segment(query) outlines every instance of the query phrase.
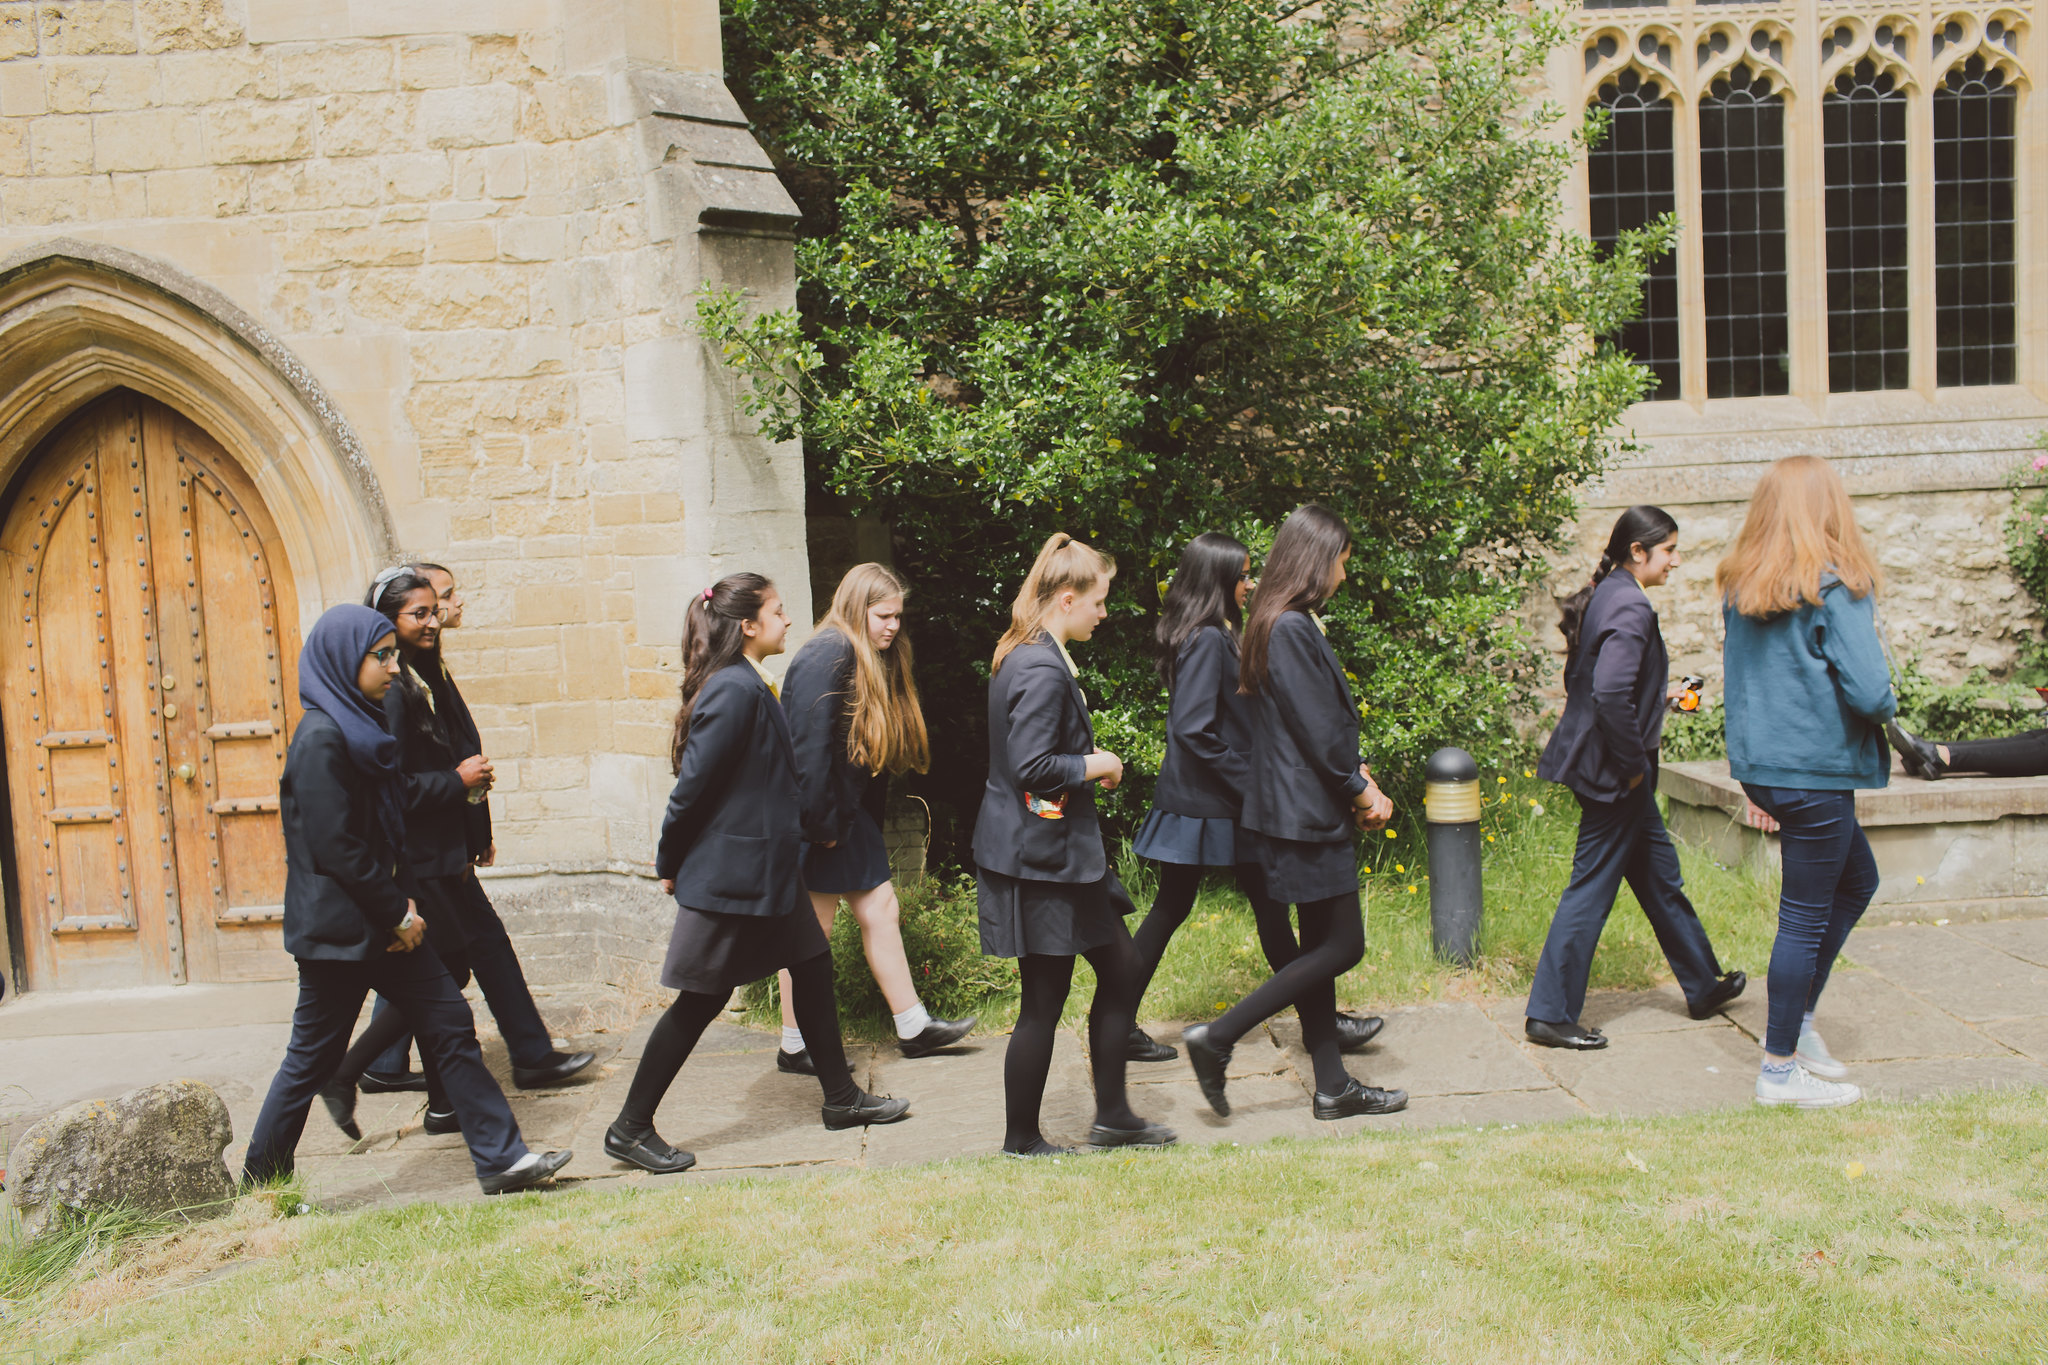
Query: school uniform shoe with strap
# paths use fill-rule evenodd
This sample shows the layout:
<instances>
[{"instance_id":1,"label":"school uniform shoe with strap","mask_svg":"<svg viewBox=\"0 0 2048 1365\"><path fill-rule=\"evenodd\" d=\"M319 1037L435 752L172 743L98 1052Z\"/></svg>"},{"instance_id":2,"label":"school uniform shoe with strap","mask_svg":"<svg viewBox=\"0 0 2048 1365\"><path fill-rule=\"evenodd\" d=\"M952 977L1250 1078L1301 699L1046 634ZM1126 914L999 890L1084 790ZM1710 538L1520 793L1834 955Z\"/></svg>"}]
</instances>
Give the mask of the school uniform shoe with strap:
<instances>
[{"instance_id":1,"label":"school uniform shoe with strap","mask_svg":"<svg viewBox=\"0 0 2048 1365\"><path fill-rule=\"evenodd\" d=\"M1812 1074L1801 1064L1795 1063L1788 1077L1776 1081L1760 1073L1755 1088L1755 1102L1761 1105L1807 1109L1838 1107L1854 1104L1862 1098L1861 1088L1853 1084L1822 1079Z\"/></svg>"},{"instance_id":2,"label":"school uniform shoe with strap","mask_svg":"<svg viewBox=\"0 0 2048 1365\"><path fill-rule=\"evenodd\" d=\"M853 1127L888 1124L900 1121L908 1116L911 1103L906 1099L890 1098L860 1092L860 1098L850 1105L825 1104L822 1108L822 1120L829 1130L841 1130Z\"/></svg>"},{"instance_id":3,"label":"school uniform shoe with strap","mask_svg":"<svg viewBox=\"0 0 2048 1365\"><path fill-rule=\"evenodd\" d=\"M485 1195L490 1196L526 1189L550 1179L572 1159L574 1152L567 1150L540 1153L529 1152L510 1168L494 1175L482 1177L479 1182Z\"/></svg>"},{"instance_id":4,"label":"school uniform shoe with strap","mask_svg":"<svg viewBox=\"0 0 2048 1365\"><path fill-rule=\"evenodd\" d=\"M1395 1113L1405 1108L1408 1101L1407 1091L1398 1089L1384 1090L1368 1086L1353 1077L1343 1091L1335 1095L1315 1094L1312 1107L1313 1117L1318 1120L1332 1121L1352 1116Z\"/></svg>"},{"instance_id":5,"label":"school uniform shoe with strap","mask_svg":"<svg viewBox=\"0 0 2048 1365\"><path fill-rule=\"evenodd\" d=\"M696 1165L696 1156L692 1153L672 1146L651 1129L638 1137L621 1130L615 1122L607 1130L603 1140L604 1150L613 1159L655 1174L681 1173Z\"/></svg>"}]
</instances>

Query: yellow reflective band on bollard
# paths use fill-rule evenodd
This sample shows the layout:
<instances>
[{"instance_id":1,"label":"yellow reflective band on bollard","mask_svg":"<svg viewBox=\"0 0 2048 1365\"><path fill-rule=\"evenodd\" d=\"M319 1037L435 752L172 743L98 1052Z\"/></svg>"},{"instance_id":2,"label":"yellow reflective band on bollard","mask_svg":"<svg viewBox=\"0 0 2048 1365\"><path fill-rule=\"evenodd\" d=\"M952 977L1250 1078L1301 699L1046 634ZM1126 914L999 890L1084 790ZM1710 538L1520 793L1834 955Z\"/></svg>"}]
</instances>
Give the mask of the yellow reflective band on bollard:
<instances>
[{"instance_id":1,"label":"yellow reflective band on bollard","mask_svg":"<svg viewBox=\"0 0 2048 1365\"><path fill-rule=\"evenodd\" d=\"M1477 781L1464 782L1426 783L1425 804L1425 819L1430 824L1453 824L1478 822L1481 813L1480 786Z\"/></svg>"}]
</instances>

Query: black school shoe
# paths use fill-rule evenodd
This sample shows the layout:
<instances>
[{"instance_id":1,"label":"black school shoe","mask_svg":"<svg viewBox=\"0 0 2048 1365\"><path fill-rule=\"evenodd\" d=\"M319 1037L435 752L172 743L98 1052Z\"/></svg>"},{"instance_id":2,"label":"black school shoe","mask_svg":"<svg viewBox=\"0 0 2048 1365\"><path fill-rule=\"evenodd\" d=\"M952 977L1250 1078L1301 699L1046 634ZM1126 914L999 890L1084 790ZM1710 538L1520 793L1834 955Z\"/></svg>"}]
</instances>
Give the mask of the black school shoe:
<instances>
[{"instance_id":1,"label":"black school shoe","mask_svg":"<svg viewBox=\"0 0 2048 1365\"><path fill-rule=\"evenodd\" d=\"M807 1048L791 1053L778 1049L776 1059L777 1070L783 1073L816 1077L817 1071Z\"/></svg>"},{"instance_id":2,"label":"black school shoe","mask_svg":"<svg viewBox=\"0 0 2048 1365\"><path fill-rule=\"evenodd\" d=\"M1338 1011L1336 1020L1340 1051L1353 1052L1366 1047L1384 1028L1384 1018L1377 1016L1361 1016L1345 1011Z\"/></svg>"},{"instance_id":3,"label":"black school shoe","mask_svg":"<svg viewBox=\"0 0 2048 1365\"><path fill-rule=\"evenodd\" d=\"M1574 1023L1552 1023L1531 1018L1525 1021L1525 1033L1530 1041L1542 1046L1574 1050L1588 1051L1605 1048L1609 1041L1599 1030L1583 1028Z\"/></svg>"},{"instance_id":4,"label":"black school shoe","mask_svg":"<svg viewBox=\"0 0 2048 1365\"><path fill-rule=\"evenodd\" d=\"M826 1129L835 1131L855 1127L888 1124L900 1121L908 1116L911 1103L906 1099L875 1096L862 1091L860 1099L850 1105L825 1104L822 1108L822 1118Z\"/></svg>"},{"instance_id":5,"label":"black school shoe","mask_svg":"<svg viewBox=\"0 0 2048 1365\"><path fill-rule=\"evenodd\" d=\"M425 1113L422 1123L424 1131L431 1135L444 1135L460 1133L460 1122L454 1111L438 1112L429 1108Z\"/></svg>"},{"instance_id":6,"label":"black school shoe","mask_svg":"<svg viewBox=\"0 0 2048 1365\"><path fill-rule=\"evenodd\" d=\"M1227 1117L1230 1112L1230 1105L1225 1093L1227 1070L1233 1051L1231 1047L1217 1045L1211 1041L1208 1024L1197 1024L1184 1029L1182 1041L1205 1099L1217 1115Z\"/></svg>"},{"instance_id":7,"label":"black school shoe","mask_svg":"<svg viewBox=\"0 0 2048 1365\"><path fill-rule=\"evenodd\" d=\"M359 1141L363 1135L354 1117L357 1096L355 1087L343 1084L330 1083L319 1090L319 1096L337 1127L353 1141Z\"/></svg>"},{"instance_id":8,"label":"black school shoe","mask_svg":"<svg viewBox=\"0 0 2048 1365\"><path fill-rule=\"evenodd\" d=\"M519 1089L542 1089L557 1086L582 1072L595 1061L595 1053L590 1051L567 1052L551 1051L543 1065L530 1068L513 1067L513 1077Z\"/></svg>"},{"instance_id":9,"label":"black school shoe","mask_svg":"<svg viewBox=\"0 0 2048 1365\"><path fill-rule=\"evenodd\" d=\"M512 1168L498 1174L480 1178L480 1184L486 1197L526 1189L549 1179L572 1159L573 1151L563 1150L543 1153L530 1153Z\"/></svg>"},{"instance_id":10,"label":"black school shoe","mask_svg":"<svg viewBox=\"0 0 2048 1365\"><path fill-rule=\"evenodd\" d=\"M633 1138L620 1132L616 1124L607 1129L603 1142L605 1152L615 1160L655 1174L679 1173L696 1165L696 1156L692 1153L672 1146L651 1130L643 1137Z\"/></svg>"},{"instance_id":11,"label":"black school shoe","mask_svg":"<svg viewBox=\"0 0 2048 1365\"><path fill-rule=\"evenodd\" d=\"M1142 1127L1135 1129L1122 1129L1096 1124L1091 1127L1087 1139L1089 1145L1098 1148L1130 1146L1161 1147L1173 1145L1178 1140L1175 1131L1160 1124L1145 1121Z\"/></svg>"},{"instance_id":12,"label":"black school shoe","mask_svg":"<svg viewBox=\"0 0 2048 1365\"><path fill-rule=\"evenodd\" d=\"M1313 1098L1312 1110L1314 1119L1330 1121L1358 1115L1374 1115L1398 1112L1407 1106L1408 1093L1399 1089L1384 1090L1368 1086L1353 1078L1342 1091L1335 1095L1326 1095L1318 1091Z\"/></svg>"},{"instance_id":13,"label":"black school shoe","mask_svg":"<svg viewBox=\"0 0 2048 1365\"><path fill-rule=\"evenodd\" d=\"M1910 734L1894 721L1888 721L1884 729L1892 747L1900 756L1904 767L1909 776L1924 780L1939 780L1947 773L1947 766L1941 763L1937 746Z\"/></svg>"},{"instance_id":14,"label":"black school shoe","mask_svg":"<svg viewBox=\"0 0 2048 1365\"><path fill-rule=\"evenodd\" d=\"M969 1033L978 1021L977 1015L958 1019L934 1019L914 1038L898 1040L901 1055L906 1058L920 1058L957 1043Z\"/></svg>"},{"instance_id":15,"label":"black school shoe","mask_svg":"<svg viewBox=\"0 0 2048 1365\"><path fill-rule=\"evenodd\" d=\"M1746 974L1740 970L1725 974L1701 1001L1687 1006L1690 1017L1696 1020L1704 1020L1719 1012L1742 994L1746 987Z\"/></svg>"},{"instance_id":16,"label":"black school shoe","mask_svg":"<svg viewBox=\"0 0 2048 1365\"><path fill-rule=\"evenodd\" d=\"M387 1075L366 1071L358 1080L357 1087L361 1092L370 1094L408 1092L424 1092L428 1088L426 1078L422 1072L408 1071L399 1075Z\"/></svg>"},{"instance_id":17,"label":"black school shoe","mask_svg":"<svg viewBox=\"0 0 2048 1365\"><path fill-rule=\"evenodd\" d=\"M1126 1044L1126 1061L1131 1062L1163 1062L1177 1059L1180 1055L1178 1049L1153 1039L1145 1030L1134 1026Z\"/></svg>"}]
</instances>

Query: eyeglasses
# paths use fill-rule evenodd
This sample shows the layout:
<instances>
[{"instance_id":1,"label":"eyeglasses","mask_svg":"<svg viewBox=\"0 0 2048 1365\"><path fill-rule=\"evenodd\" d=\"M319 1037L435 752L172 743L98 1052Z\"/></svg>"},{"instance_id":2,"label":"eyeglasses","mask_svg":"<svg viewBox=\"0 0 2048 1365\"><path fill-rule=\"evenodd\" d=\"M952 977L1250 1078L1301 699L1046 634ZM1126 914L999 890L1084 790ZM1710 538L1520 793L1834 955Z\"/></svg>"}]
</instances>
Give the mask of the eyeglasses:
<instances>
[{"instance_id":1,"label":"eyeglasses","mask_svg":"<svg viewBox=\"0 0 2048 1365\"><path fill-rule=\"evenodd\" d=\"M408 617L423 624L430 619L437 619L440 615L440 609L436 606L429 605L415 608L399 613L404 617Z\"/></svg>"},{"instance_id":2,"label":"eyeglasses","mask_svg":"<svg viewBox=\"0 0 2048 1365\"><path fill-rule=\"evenodd\" d=\"M380 665L387 665L400 654L397 646L391 646L369 652L366 657L373 660Z\"/></svg>"}]
</instances>

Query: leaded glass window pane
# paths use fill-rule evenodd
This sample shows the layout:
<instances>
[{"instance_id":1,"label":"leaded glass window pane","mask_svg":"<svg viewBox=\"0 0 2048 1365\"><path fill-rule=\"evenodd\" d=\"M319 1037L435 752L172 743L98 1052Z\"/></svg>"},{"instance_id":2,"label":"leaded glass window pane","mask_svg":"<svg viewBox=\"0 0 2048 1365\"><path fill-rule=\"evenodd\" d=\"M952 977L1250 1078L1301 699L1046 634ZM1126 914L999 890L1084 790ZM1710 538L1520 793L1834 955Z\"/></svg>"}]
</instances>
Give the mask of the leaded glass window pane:
<instances>
[{"instance_id":1,"label":"leaded glass window pane","mask_svg":"<svg viewBox=\"0 0 2048 1365\"><path fill-rule=\"evenodd\" d=\"M1787 319L1784 106L1782 96L1772 93L1769 78L1743 63L1716 81L1700 106L1701 170L1701 218L1706 311L1708 397L1712 398L1784 394L1789 391L1789 331Z\"/></svg>"},{"instance_id":2,"label":"leaded glass window pane","mask_svg":"<svg viewBox=\"0 0 2048 1365\"><path fill-rule=\"evenodd\" d=\"M1837 392L1905 388L1908 382L1907 99L1889 76L1867 60L1840 74L1823 102L1830 390Z\"/></svg>"},{"instance_id":3,"label":"leaded glass window pane","mask_svg":"<svg viewBox=\"0 0 2048 1365\"><path fill-rule=\"evenodd\" d=\"M1605 138L1590 151L1588 161L1592 238L1602 249L1611 249L1622 232L1639 228L1676 211L1673 156L1673 103L1654 80L1645 81L1628 69L1600 88L1599 101L1611 116ZM1644 281L1642 311L1612 339L1653 374L1654 384L1645 397L1671 400L1679 395L1679 345L1677 272L1674 253L1667 252L1650 265Z\"/></svg>"},{"instance_id":4,"label":"leaded glass window pane","mask_svg":"<svg viewBox=\"0 0 2048 1365\"><path fill-rule=\"evenodd\" d=\"M2016 370L2015 133L2016 96L2000 72L1974 57L1950 72L1934 95L1936 347L1937 383L1946 387L2014 383Z\"/></svg>"}]
</instances>

